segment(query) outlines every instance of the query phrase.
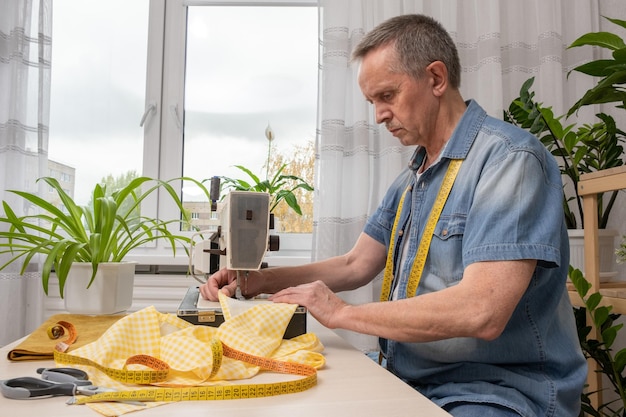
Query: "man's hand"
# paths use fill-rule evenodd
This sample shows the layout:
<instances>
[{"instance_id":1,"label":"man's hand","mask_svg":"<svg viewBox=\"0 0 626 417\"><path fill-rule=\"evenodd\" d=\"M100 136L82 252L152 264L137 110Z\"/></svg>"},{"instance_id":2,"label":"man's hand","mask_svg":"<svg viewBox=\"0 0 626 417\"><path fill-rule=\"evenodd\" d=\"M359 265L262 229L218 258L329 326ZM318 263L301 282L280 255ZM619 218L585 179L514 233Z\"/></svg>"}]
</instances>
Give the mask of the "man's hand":
<instances>
[{"instance_id":1,"label":"man's hand","mask_svg":"<svg viewBox=\"0 0 626 417\"><path fill-rule=\"evenodd\" d=\"M274 302L296 304L306 307L310 314L323 325L329 328L335 328L338 326L336 322L339 311L349 306L321 281L317 281L310 283L301 285L294 287L287 288L271 296L270 299Z\"/></svg>"},{"instance_id":2,"label":"man's hand","mask_svg":"<svg viewBox=\"0 0 626 417\"><path fill-rule=\"evenodd\" d=\"M224 268L210 276L207 282L199 287L199 291L203 298L212 301L218 301L218 296L219 290L227 296L231 297L235 294L237 285L236 278L237 276L236 271L229 270Z\"/></svg>"}]
</instances>

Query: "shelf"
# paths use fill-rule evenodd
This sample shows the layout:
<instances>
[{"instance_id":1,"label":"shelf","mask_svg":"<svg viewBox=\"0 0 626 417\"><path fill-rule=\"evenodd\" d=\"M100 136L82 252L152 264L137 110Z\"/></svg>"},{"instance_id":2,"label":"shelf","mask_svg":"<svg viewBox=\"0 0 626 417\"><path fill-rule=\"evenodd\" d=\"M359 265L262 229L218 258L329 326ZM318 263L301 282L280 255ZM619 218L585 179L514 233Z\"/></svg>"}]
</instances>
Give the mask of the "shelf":
<instances>
[{"instance_id":1,"label":"shelf","mask_svg":"<svg viewBox=\"0 0 626 417\"><path fill-rule=\"evenodd\" d=\"M600 293L603 297L600 304L606 306L610 305L613 306L612 312L619 314L626 314L626 282L611 282L607 283L600 283ZM570 282L567 284L570 300L575 307L583 307L582 301Z\"/></svg>"},{"instance_id":2,"label":"shelf","mask_svg":"<svg viewBox=\"0 0 626 417\"><path fill-rule=\"evenodd\" d=\"M598 212L598 194L626 188L626 166L608 169L581 175L578 184L578 192L583 201L584 225L584 258L585 262L584 275L591 285L590 293L598 291L603 295L601 305L613 305L612 312L619 314L626 314L626 282L620 282L600 283L599 260L599 254L598 221L596 213ZM588 375L588 392L598 392L590 398L593 405L596 409L602 401L602 377L597 363L590 361ZM569 290L569 296L575 306L581 306L582 302L575 291ZM599 339L599 329L594 329L597 339Z\"/></svg>"}]
</instances>

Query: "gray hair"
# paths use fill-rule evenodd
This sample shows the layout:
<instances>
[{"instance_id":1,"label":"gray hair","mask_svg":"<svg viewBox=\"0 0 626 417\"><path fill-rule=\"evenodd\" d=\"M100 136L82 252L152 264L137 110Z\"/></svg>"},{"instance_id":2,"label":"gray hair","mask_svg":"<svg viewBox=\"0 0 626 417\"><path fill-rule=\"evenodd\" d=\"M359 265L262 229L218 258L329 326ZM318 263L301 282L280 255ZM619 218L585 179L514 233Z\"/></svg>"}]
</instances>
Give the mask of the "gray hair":
<instances>
[{"instance_id":1,"label":"gray hair","mask_svg":"<svg viewBox=\"0 0 626 417\"><path fill-rule=\"evenodd\" d=\"M442 61L448 69L448 78L452 87L458 89L461 81L461 67L457 49L450 35L439 22L428 16L416 14L395 16L385 21L366 34L355 48L352 54L352 60L360 60L371 51L380 47L393 44L397 57L396 62L390 63L392 71L405 73L417 79L423 74L426 67L434 61Z\"/></svg>"}]
</instances>

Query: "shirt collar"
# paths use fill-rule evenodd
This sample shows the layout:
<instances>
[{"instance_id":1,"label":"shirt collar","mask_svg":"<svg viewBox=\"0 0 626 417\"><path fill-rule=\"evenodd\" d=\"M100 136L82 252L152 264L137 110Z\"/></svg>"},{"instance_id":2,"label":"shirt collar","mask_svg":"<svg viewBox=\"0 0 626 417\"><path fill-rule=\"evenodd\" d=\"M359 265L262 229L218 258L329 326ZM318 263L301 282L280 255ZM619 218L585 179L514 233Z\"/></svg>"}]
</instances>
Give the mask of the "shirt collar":
<instances>
[{"instance_id":1,"label":"shirt collar","mask_svg":"<svg viewBox=\"0 0 626 417\"><path fill-rule=\"evenodd\" d=\"M458 159L465 159L477 135L480 130L484 120L487 115L485 110L474 100L466 101L467 108L453 132L442 152L439 158ZM426 154L425 149L421 146L417 146L412 156L409 161L408 167L413 171L417 171L422 164Z\"/></svg>"}]
</instances>

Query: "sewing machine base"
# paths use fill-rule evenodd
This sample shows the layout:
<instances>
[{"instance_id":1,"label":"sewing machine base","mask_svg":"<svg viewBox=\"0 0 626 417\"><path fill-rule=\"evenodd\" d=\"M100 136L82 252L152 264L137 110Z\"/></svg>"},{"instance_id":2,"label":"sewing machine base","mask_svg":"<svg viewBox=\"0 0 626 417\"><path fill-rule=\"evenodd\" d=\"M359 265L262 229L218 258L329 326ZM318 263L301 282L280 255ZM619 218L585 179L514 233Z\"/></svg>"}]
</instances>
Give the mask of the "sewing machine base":
<instances>
[{"instance_id":1,"label":"sewing machine base","mask_svg":"<svg viewBox=\"0 0 626 417\"><path fill-rule=\"evenodd\" d=\"M197 286L191 286L188 290L177 311L177 316L182 319L194 325L206 325L214 327L219 327L224 321L224 316L218 302L212 303L207 303L211 306L198 308L199 291ZM299 306L292 317L285 331L283 338L289 339L306 333L307 325L307 313L306 308ZM250 302L255 302L255 300L250 300Z\"/></svg>"}]
</instances>

